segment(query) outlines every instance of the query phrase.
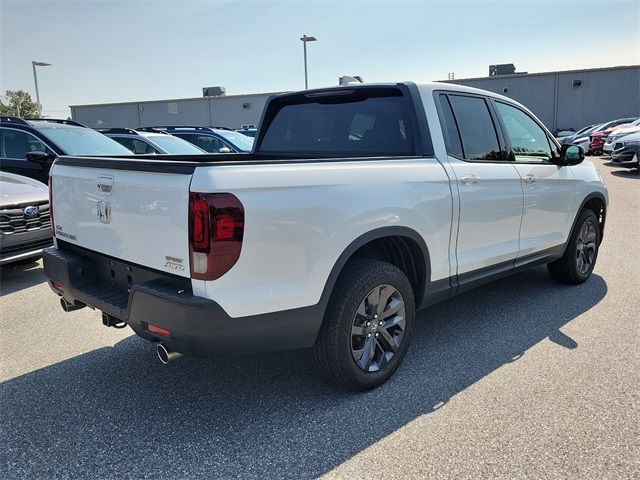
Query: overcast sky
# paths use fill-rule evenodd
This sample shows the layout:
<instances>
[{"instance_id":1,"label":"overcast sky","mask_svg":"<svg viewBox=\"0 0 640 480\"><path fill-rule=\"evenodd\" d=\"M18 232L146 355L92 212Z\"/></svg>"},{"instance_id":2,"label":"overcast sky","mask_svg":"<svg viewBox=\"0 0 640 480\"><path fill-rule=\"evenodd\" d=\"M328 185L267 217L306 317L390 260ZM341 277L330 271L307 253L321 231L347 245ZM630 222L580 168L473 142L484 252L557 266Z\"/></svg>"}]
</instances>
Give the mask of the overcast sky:
<instances>
[{"instance_id":1,"label":"overcast sky","mask_svg":"<svg viewBox=\"0 0 640 480\"><path fill-rule=\"evenodd\" d=\"M366 81L441 80L453 71L456 78L487 76L489 63L514 63L519 71L530 72L640 64L640 0L614 1L510 1L492 2L344 1L340 2L197 0L148 1L74 0L0 0L0 90L25 89L34 94L31 60L50 62L54 66L38 68L38 76L44 116L68 116L67 105L201 96L202 86L225 86L228 94L271 92L304 88L302 34L317 36L318 42L308 44L310 87L335 85L341 75L361 75Z\"/></svg>"}]
</instances>

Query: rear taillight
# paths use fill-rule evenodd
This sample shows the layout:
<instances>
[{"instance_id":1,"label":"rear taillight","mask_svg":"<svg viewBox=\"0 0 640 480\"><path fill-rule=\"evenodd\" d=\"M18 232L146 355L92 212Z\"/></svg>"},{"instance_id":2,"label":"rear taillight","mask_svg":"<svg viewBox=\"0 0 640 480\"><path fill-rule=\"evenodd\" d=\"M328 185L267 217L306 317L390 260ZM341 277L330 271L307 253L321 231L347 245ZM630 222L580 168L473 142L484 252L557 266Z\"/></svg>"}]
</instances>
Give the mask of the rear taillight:
<instances>
[{"instance_id":1,"label":"rear taillight","mask_svg":"<svg viewBox=\"0 0 640 480\"><path fill-rule=\"evenodd\" d=\"M205 280L215 280L227 272L237 261L240 255L244 228L244 209L238 198L231 194L225 193L195 193L191 192L189 200L189 237L191 278Z\"/></svg>"},{"instance_id":2,"label":"rear taillight","mask_svg":"<svg viewBox=\"0 0 640 480\"><path fill-rule=\"evenodd\" d=\"M50 220L52 232L52 235L55 236L55 228L54 222L53 203L52 201L53 197L53 185L52 178L50 175L48 181L49 204Z\"/></svg>"}]
</instances>

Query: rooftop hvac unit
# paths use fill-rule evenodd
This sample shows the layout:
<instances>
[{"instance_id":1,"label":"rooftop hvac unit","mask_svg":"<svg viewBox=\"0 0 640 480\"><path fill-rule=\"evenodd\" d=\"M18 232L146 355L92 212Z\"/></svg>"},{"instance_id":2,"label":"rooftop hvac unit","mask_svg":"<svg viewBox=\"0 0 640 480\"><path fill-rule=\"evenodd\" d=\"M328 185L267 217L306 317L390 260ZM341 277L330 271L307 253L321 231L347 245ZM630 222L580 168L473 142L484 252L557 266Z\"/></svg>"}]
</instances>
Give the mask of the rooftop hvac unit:
<instances>
[{"instance_id":1,"label":"rooftop hvac unit","mask_svg":"<svg viewBox=\"0 0 640 480\"><path fill-rule=\"evenodd\" d=\"M355 83L363 83L363 79L359 76L342 76L344 77L339 77L339 85L347 85Z\"/></svg>"},{"instance_id":2,"label":"rooftop hvac unit","mask_svg":"<svg viewBox=\"0 0 640 480\"><path fill-rule=\"evenodd\" d=\"M212 97L225 96L226 94L226 88L221 86L218 86L214 87L203 87L203 97Z\"/></svg>"},{"instance_id":3,"label":"rooftop hvac unit","mask_svg":"<svg viewBox=\"0 0 640 480\"><path fill-rule=\"evenodd\" d=\"M489 76L508 75L515 74L515 68L514 64L500 64L496 65L489 65Z\"/></svg>"}]
</instances>

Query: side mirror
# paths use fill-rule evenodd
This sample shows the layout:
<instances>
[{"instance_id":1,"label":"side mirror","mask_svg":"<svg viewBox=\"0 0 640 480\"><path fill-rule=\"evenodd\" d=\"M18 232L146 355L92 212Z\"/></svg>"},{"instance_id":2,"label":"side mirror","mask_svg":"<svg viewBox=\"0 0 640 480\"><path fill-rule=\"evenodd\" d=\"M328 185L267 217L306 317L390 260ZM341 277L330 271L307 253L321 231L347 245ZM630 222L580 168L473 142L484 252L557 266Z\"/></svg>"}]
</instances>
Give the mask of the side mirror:
<instances>
[{"instance_id":1,"label":"side mirror","mask_svg":"<svg viewBox=\"0 0 640 480\"><path fill-rule=\"evenodd\" d=\"M52 164L56 157L43 151L32 151L26 153L25 157L27 161L29 161L40 164L44 168L48 167Z\"/></svg>"},{"instance_id":2,"label":"side mirror","mask_svg":"<svg viewBox=\"0 0 640 480\"><path fill-rule=\"evenodd\" d=\"M219 153L231 153L231 150L227 147L222 147L219 149Z\"/></svg>"},{"instance_id":3,"label":"side mirror","mask_svg":"<svg viewBox=\"0 0 640 480\"><path fill-rule=\"evenodd\" d=\"M569 145L565 144L561 146L561 150L560 161L561 165L567 166L578 165L584 160L585 156L582 147L575 145Z\"/></svg>"}]
</instances>

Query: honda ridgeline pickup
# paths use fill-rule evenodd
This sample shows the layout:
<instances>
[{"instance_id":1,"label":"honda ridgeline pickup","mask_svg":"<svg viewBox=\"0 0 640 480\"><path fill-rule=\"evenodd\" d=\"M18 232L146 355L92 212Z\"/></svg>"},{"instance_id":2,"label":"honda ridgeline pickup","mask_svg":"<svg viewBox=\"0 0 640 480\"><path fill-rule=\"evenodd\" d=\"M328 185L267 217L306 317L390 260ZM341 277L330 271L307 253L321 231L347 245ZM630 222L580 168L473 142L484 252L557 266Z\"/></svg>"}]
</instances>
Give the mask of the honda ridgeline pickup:
<instances>
[{"instance_id":1,"label":"honda ridgeline pickup","mask_svg":"<svg viewBox=\"0 0 640 480\"><path fill-rule=\"evenodd\" d=\"M604 229L608 198L601 176L577 145L560 146L532 112L507 97L476 89L442 83L419 84L407 83L348 86L276 95L266 105L252 152L245 154L119 158L60 157L52 166L50 182L55 246L44 251L45 276L66 311L87 306L101 311L106 326L129 326L140 336L155 344L164 363L182 354L199 356L310 347L319 374L344 389L365 390L384 383L400 365L410 343L416 310L527 267L546 263L552 279L573 285L586 281L593 271Z\"/></svg>"}]
</instances>

